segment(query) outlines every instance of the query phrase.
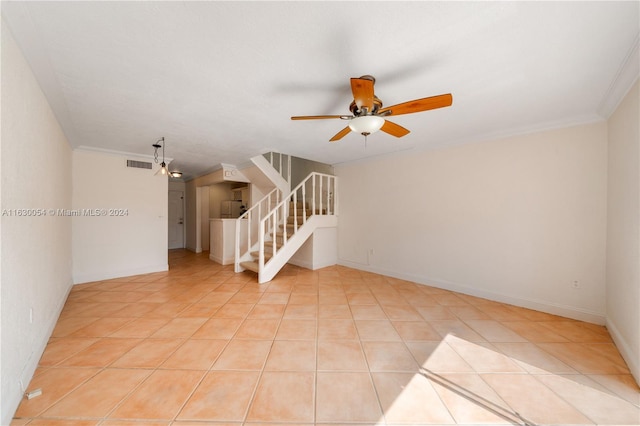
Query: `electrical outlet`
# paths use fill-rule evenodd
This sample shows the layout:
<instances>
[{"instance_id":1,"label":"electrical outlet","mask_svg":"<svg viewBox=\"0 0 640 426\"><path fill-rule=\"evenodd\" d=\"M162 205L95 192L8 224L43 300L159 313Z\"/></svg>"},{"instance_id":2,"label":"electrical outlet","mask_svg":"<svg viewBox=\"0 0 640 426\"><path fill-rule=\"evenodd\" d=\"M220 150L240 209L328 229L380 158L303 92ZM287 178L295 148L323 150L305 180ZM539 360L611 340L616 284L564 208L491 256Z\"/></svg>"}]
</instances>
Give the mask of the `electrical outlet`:
<instances>
[{"instance_id":1,"label":"electrical outlet","mask_svg":"<svg viewBox=\"0 0 640 426\"><path fill-rule=\"evenodd\" d=\"M30 308L29 311L29 323L32 324L33 322L33 308Z\"/></svg>"},{"instance_id":2,"label":"electrical outlet","mask_svg":"<svg viewBox=\"0 0 640 426\"><path fill-rule=\"evenodd\" d=\"M578 289L580 288L580 284L578 280L574 280L573 282L572 280L572 286L574 289Z\"/></svg>"},{"instance_id":3,"label":"electrical outlet","mask_svg":"<svg viewBox=\"0 0 640 426\"><path fill-rule=\"evenodd\" d=\"M369 249L369 255L374 255L374 249Z\"/></svg>"}]
</instances>

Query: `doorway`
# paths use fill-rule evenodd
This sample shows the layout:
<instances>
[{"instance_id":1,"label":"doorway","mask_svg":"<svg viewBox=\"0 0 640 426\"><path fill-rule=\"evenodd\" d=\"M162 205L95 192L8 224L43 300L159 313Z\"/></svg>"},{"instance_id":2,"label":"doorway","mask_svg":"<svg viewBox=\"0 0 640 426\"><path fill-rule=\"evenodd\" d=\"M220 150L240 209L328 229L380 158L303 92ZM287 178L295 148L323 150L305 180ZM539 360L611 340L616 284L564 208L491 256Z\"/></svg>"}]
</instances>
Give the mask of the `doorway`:
<instances>
[{"instance_id":1,"label":"doorway","mask_svg":"<svg viewBox=\"0 0 640 426\"><path fill-rule=\"evenodd\" d=\"M169 190L168 203L168 248L171 249L184 248L184 238L185 234L184 227L184 191Z\"/></svg>"}]
</instances>

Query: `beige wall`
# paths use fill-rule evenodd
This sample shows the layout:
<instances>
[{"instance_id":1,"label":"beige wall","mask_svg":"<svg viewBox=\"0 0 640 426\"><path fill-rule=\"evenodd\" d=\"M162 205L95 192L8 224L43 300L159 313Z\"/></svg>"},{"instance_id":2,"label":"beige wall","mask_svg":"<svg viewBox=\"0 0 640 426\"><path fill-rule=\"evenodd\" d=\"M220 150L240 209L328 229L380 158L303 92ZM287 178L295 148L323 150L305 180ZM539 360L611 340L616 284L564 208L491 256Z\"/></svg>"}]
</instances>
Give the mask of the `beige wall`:
<instances>
[{"instance_id":1,"label":"beige wall","mask_svg":"<svg viewBox=\"0 0 640 426\"><path fill-rule=\"evenodd\" d=\"M52 215L50 209L69 209L71 205L71 149L35 78L14 41L6 25L2 20L1 97L1 160L2 178L0 188L2 198L1 235L1 254L0 258L2 343L1 356L0 424L9 424L35 369L72 285L71 218ZM45 209L46 215L34 217L16 216L10 213L16 209Z\"/></svg>"},{"instance_id":2,"label":"beige wall","mask_svg":"<svg viewBox=\"0 0 640 426\"><path fill-rule=\"evenodd\" d=\"M608 195L607 248L607 272L606 276L607 288L607 326L637 381L640 382L640 221L640 111L639 107L640 91L638 81L634 86L610 118L608 126Z\"/></svg>"},{"instance_id":3,"label":"beige wall","mask_svg":"<svg viewBox=\"0 0 640 426\"><path fill-rule=\"evenodd\" d=\"M82 216L73 218L73 270L74 282L78 283L167 270L168 266L168 178L157 173L158 165L152 170L126 167L126 159L141 160L130 156L79 150L74 150L73 155L73 209L104 209L109 213L105 216ZM124 209L123 216L112 215L108 212Z\"/></svg>"},{"instance_id":4,"label":"beige wall","mask_svg":"<svg viewBox=\"0 0 640 426\"><path fill-rule=\"evenodd\" d=\"M438 150L400 154L366 162L336 166L336 175L340 178L339 259L341 264L576 318L605 323L605 273L607 133L606 122L592 124ZM579 289L572 288L574 281L578 282Z\"/></svg>"}]
</instances>

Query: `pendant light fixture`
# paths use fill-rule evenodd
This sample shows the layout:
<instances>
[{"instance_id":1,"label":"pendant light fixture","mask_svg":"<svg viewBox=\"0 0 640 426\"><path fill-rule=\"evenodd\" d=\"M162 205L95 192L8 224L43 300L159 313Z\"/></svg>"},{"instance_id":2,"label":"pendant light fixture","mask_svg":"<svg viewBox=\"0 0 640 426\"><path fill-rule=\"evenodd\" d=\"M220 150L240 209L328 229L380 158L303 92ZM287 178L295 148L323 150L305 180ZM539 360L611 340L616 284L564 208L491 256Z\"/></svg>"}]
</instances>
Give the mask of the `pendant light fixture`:
<instances>
[{"instance_id":1,"label":"pendant light fixture","mask_svg":"<svg viewBox=\"0 0 640 426\"><path fill-rule=\"evenodd\" d=\"M162 137L152 145L154 148L154 160L157 165L158 161L158 149L162 147L162 161L160 164L161 167L160 172L163 175L168 175L168 172L165 161L165 157L164 153L165 149L165 141L164 137Z\"/></svg>"}]
</instances>

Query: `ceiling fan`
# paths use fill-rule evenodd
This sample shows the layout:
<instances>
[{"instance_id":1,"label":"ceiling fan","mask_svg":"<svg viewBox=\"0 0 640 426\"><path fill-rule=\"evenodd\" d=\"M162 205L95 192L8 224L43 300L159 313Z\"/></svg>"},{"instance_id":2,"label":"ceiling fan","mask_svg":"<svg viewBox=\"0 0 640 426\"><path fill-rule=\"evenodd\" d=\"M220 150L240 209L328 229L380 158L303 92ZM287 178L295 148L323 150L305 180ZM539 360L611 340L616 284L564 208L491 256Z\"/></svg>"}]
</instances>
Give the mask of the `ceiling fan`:
<instances>
[{"instance_id":1,"label":"ceiling fan","mask_svg":"<svg viewBox=\"0 0 640 426\"><path fill-rule=\"evenodd\" d=\"M383 108L382 102L374 93L375 78L369 75L365 75L358 78L351 78L351 87L354 98L349 107L352 115L292 116L292 120L336 119L349 120L349 125L343 129L330 139L331 143L337 141L352 131L367 136L380 130L396 137L402 137L409 133L409 130L386 119L386 117L419 112L434 109L452 106L452 94L445 94L414 100Z\"/></svg>"}]
</instances>

